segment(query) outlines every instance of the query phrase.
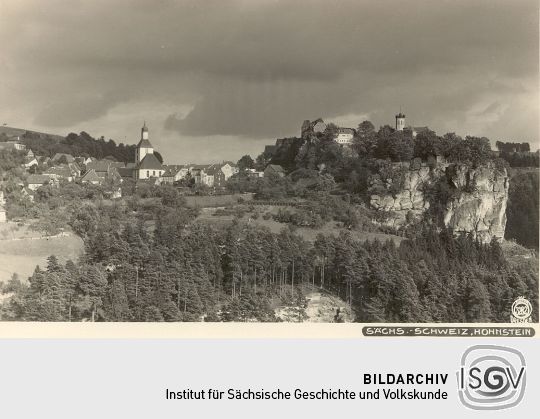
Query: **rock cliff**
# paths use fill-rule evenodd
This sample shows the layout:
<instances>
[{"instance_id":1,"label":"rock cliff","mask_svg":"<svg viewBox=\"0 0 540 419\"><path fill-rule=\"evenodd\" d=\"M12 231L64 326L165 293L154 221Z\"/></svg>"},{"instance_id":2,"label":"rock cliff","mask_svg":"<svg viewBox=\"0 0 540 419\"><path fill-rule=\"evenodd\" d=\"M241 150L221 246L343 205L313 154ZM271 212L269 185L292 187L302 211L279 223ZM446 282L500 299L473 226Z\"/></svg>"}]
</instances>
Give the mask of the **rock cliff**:
<instances>
[{"instance_id":1,"label":"rock cliff","mask_svg":"<svg viewBox=\"0 0 540 419\"><path fill-rule=\"evenodd\" d=\"M505 168L497 168L493 162L489 162L483 166L476 168L471 168L465 165L440 163L429 166L425 164L411 164L408 169L402 170L398 186L389 179L376 179L373 185L379 193L371 195L370 204L373 208L380 211L385 215L383 224L399 228L422 218L430 208L446 226L453 229L455 233L464 232L470 233L483 242L488 242L494 237L500 239L504 237L509 184L509 177ZM447 193L436 193L442 190Z\"/></svg>"}]
</instances>

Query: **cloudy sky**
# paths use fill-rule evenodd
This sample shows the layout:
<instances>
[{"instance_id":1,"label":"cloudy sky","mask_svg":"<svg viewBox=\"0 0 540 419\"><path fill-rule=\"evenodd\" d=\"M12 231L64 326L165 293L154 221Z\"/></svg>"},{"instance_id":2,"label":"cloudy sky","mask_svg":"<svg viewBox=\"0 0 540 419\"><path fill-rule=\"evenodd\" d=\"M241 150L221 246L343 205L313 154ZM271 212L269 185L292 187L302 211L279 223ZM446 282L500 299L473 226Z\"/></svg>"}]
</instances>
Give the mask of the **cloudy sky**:
<instances>
[{"instance_id":1,"label":"cloudy sky","mask_svg":"<svg viewBox=\"0 0 540 419\"><path fill-rule=\"evenodd\" d=\"M377 126L392 122L401 105L411 125L428 125L440 134L451 131L499 140L529 141L537 145L539 128L538 75L538 4L536 0L443 0L371 1L286 0L0 0L0 124L61 134L82 131L127 143L137 143L143 121L147 121L152 142L169 163L236 160L245 153L256 155L275 138L298 135L302 120L320 117L352 128L367 118Z\"/></svg>"}]
</instances>

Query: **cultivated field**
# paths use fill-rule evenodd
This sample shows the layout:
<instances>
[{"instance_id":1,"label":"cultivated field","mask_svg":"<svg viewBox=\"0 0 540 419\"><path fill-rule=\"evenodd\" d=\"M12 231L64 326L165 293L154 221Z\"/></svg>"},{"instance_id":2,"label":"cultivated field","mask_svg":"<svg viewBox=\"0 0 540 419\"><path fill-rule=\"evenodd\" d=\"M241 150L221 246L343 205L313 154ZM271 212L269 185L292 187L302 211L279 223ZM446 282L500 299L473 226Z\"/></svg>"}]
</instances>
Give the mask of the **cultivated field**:
<instances>
[{"instance_id":1,"label":"cultivated field","mask_svg":"<svg viewBox=\"0 0 540 419\"><path fill-rule=\"evenodd\" d=\"M196 196L185 196L187 206L192 208L197 207L203 208L218 207L223 207L237 204L243 201L245 202L253 200L253 194L249 193L244 194L238 194L218 195Z\"/></svg>"},{"instance_id":2,"label":"cultivated field","mask_svg":"<svg viewBox=\"0 0 540 419\"><path fill-rule=\"evenodd\" d=\"M28 229L27 226L18 227L13 223L0 224L0 283L10 279L14 273L17 273L20 279L25 279L32 274L36 266L45 267L47 257L53 254L64 264L68 259L76 260L83 253L83 242L79 237L70 233L64 233L64 235L53 237L43 237L38 233ZM7 235L3 233L7 231Z\"/></svg>"},{"instance_id":3,"label":"cultivated field","mask_svg":"<svg viewBox=\"0 0 540 419\"><path fill-rule=\"evenodd\" d=\"M337 236L344 229L333 222L328 222L323 227L316 229L304 227L299 227L295 229L296 233L303 237L305 240L314 242L318 234ZM211 224L224 226L230 224L235 217L232 215L214 215L217 209L211 208L204 208L197 219L198 221ZM278 222L272 219L265 220L259 214L258 218L253 218L250 214L246 214L240 220L249 225L253 225L265 227L269 229L274 233L279 233L283 228L287 228L288 224ZM395 235L373 232L351 230L351 234L358 240L363 241L376 239L382 242L389 240L393 240L396 245L399 245L403 238ZM257 207L258 212L266 212L275 213L278 208L270 206L264 206L262 207Z\"/></svg>"}]
</instances>

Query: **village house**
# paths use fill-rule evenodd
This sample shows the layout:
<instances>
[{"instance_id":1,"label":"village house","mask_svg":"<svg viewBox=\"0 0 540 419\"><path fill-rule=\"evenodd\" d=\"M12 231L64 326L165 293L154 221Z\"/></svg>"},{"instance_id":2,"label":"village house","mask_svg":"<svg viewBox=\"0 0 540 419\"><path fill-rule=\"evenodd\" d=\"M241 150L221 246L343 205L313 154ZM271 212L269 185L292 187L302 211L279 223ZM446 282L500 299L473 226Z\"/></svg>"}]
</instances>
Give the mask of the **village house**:
<instances>
[{"instance_id":1,"label":"village house","mask_svg":"<svg viewBox=\"0 0 540 419\"><path fill-rule=\"evenodd\" d=\"M224 183L224 175L221 171L219 165L210 165L205 171L206 176L204 181L207 186L212 187L221 187ZM217 183L220 182L220 184Z\"/></svg>"},{"instance_id":2,"label":"village house","mask_svg":"<svg viewBox=\"0 0 540 419\"><path fill-rule=\"evenodd\" d=\"M283 177L285 176L285 172L282 166L278 165L270 164L265 168L264 173L264 177L269 177L274 176Z\"/></svg>"},{"instance_id":3,"label":"village house","mask_svg":"<svg viewBox=\"0 0 540 419\"><path fill-rule=\"evenodd\" d=\"M73 176L77 178L80 177L82 171L80 165L75 162L73 163L69 163L67 166L70 170Z\"/></svg>"},{"instance_id":4,"label":"village house","mask_svg":"<svg viewBox=\"0 0 540 419\"><path fill-rule=\"evenodd\" d=\"M131 179L133 179L133 174L134 170L133 167L129 167L125 166L127 167L115 168L118 174L122 180Z\"/></svg>"},{"instance_id":5,"label":"village house","mask_svg":"<svg viewBox=\"0 0 540 419\"><path fill-rule=\"evenodd\" d=\"M9 140L5 142L0 142L0 150L15 150L22 151L26 149L26 145L20 142L17 136L17 140Z\"/></svg>"},{"instance_id":6,"label":"village house","mask_svg":"<svg viewBox=\"0 0 540 419\"><path fill-rule=\"evenodd\" d=\"M104 161L108 163L110 167L120 168L124 168L126 167L125 163L114 160L112 160L109 158L105 158L101 161Z\"/></svg>"},{"instance_id":7,"label":"village house","mask_svg":"<svg viewBox=\"0 0 540 419\"><path fill-rule=\"evenodd\" d=\"M28 187L31 191L35 191L36 190L40 187L46 184L55 184L55 180L46 175L38 175L34 174L29 176L28 175L27 181Z\"/></svg>"},{"instance_id":8,"label":"village house","mask_svg":"<svg viewBox=\"0 0 540 419\"><path fill-rule=\"evenodd\" d=\"M181 180L185 178L190 171L191 166L187 165L164 165L165 171L162 177L162 182L167 183L173 183Z\"/></svg>"},{"instance_id":9,"label":"village house","mask_svg":"<svg viewBox=\"0 0 540 419\"><path fill-rule=\"evenodd\" d=\"M199 184L211 187L224 187L227 180L232 176L238 172L238 168L231 161L218 164L186 165L172 165L166 166L167 170L162 177L162 182L167 183L173 183L185 178L189 175L193 178L195 184Z\"/></svg>"},{"instance_id":10,"label":"village house","mask_svg":"<svg viewBox=\"0 0 540 419\"><path fill-rule=\"evenodd\" d=\"M110 166L108 172L105 174L99 176L107 180L111 180L117 183L121 183L123 180L118 168L113 166Z\"/></svg>"},{"instance_id":11,"label":"village house","mask_svg":"<svg viewBox=\"0 0 540 419\"><path fill-rule=\"evenodd\" d=\"M219 188L223 188L228 180L235 174L238 173L239 170L237 166L230 162L222 162L224 163L210 165L205 169L207 186L210 186L210 182L212 182L212 186ZM213 177L213 182L211 181L211 177Z\"/></svg>"},{"instance_id":12,"label":"village house","mask_svg":"<svg viewBox=\"0 0 540 419\"><path fill-rule=\"evenodd\" d=\"M27 170L31 169L32 167L39 166L37 159L33 158L35 159L24 161L26 162L22 164L26 171Z\"/></svg>"},{"instance_id":13,"label":"village house","mask_svg":"<svg viewBox=\"0 0 540 419\"><path fill-rule=\"evenodd\" d=\"M21 193L24 197L32 202L34 201L34 191L31 190L23 185L21 185Z\"/></svg>"},{"instance_id":14,"label":"village house","mask_svg":"<svg viewBox=\"0 0 540 419\"><path fill-rule=\"evenodd\" d=\"M334 141L340 145L349 146L353 143L353 139L355 134L355 130L351 128L339 128L338 131L334 137Z\"/></svg>"},{"instance_id":15,"label":"village house","mask_svg":"<svg viewBox=\"0 0 540 419\"><path fill-rule=\"evenodd\" d=\"M85 165L85 166L94 161L97 161L98 159L94 157L81 157L80 159L81 161L79 162Z\"/></svg>"},{"instance_id":16,"label":"village house","mask_svg":"<svg viewBox=\"0 0 540 419\"><path fill-rule=\"evenodd\" d=\"M26 169L28 169L33 166L38 166L39 164L38 160L32 151L30 149L25 157L25 161L23 164Z\"/></svg>"},{"instance_id":17,"label":"village house","mask_svg":"<svg viewBox=\"0 0 540 419\"><path fill-rule=\"evenodd\" d=\"M220 166L220 170L223 172L225 181L226 181L235 174L239 173L239 169L234 163L230 162L223 162Z\"/></svg>"},{"instance_id":18,"label":"village house","mask_svg":"<svg viewBox=\"0 0 540 419\"><path fill-rule=\"evenodd\" d=\"M101 184L104 179L103 177L98 176L94 169L93 169L86 171L86 173L82 176L81 181L82 184L87 183L95 185L97 185Z\"/></svg>"},{"instance_id":19,"label":"village house","mask_svg":"<svg viewBox=\"0 0 540 419\"><path fill-rule=\"evenodd\" d=\"M168 168L166 170L161 177L161 183L173 184L174 182L174 178L176 173L174 169Z\"/></svg>"},{"instance_id":20,"label":"village house","mask_svg":"<svg viewBox=\"0 0 540 419\"><path fill-rule=\"evenodd\" d=\"M99 177L106 177L113 169L122 168L125 166L123 163L115 162L108 160L98 160L90 162L86 166L86 171L94 170Z\"/></svg>"},{"instance_id":21,"label":"village house","mask_svg":"<svg viewBox=\"0 0 540 419\"><path fill-rule=\"evenodd\" d=\"M183 179L191 172L192 165L182 165L177 171L174 177L174 180L175 182Z\"/></svg>"},{"instance_id":22,"label":"village house","mask_svg":"<svg viewBox=\"0 0 540 419\"><path fill-rule=\"evenodd\" d=\"M107 198L112 199L118 199L122 197L122 189L119 187L114 187L112 191L108 191L104 193Z\"/></svg>"},{"instance_id":23,"label":"village house","mask_svg":"<svg viewBox=\"0 0 540 419\"><path fill-rule=\"evenodd\" d=\"M74 181L75 177L73 172L71 170L67 165L62 165L60 166L54 166L47 169L43 174L56 181L64 180L65 181L70 182Z\"/></svg>"},{"instance_id":24,"label":"village house","mask_svg":"<svg viewBox=\"0 0 540 419\"><path fill-rule=\"evenodd\" d=\"M246 169L245 172L246 176L250 178L260 178L264 177L264 172L262 171L258 171L255 169Z\"/></svg>"},{"instance_id":25,"label":"village house","mask_svg":"<svg viewBox=\"0 0 540 419\"><path fill-rule=\"evenodd\" d=\"M126 174L121 172L125 170L124 163L104 159L102 160L93 160L86 164L85 171L81 179L81 183L101 184L106 180L112 180L120 183L125 175ZM131 168L128 172L129 177L133 177Z\"/></svg>"},{"instance_id":26,"label":"village house","mask_svg":"<svg viewBox=\"0 0 540 419\"><path fill-rule=\"evenodd\" d=\"M196 165L192 166L190 173L194 180L194 182L197 186L198 184L205 185L211 188L214 184L214 171L210 169L213 165ZM206 172L210 171L211 173Z\"/></svg>"},{"instance_id":27,"label":"village house","mask_svg":"<svg viewBox=\"0 0 540 419\"><path fill-rule=\"evenodd\" d=\"M214 169L214 187L217 188L224 188L226 184L228 178L227 177L221 168L219 166Z\"/></svg>"}]
</instances>

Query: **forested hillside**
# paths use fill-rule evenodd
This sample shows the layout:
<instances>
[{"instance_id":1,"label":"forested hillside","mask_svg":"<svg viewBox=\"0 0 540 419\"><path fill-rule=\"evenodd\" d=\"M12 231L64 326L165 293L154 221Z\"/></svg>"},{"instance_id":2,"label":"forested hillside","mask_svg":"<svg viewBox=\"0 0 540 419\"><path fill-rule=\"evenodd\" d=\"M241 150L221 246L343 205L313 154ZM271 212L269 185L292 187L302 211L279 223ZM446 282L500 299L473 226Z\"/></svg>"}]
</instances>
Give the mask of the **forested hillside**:
<instances>
[{"instance_id":1,"label":"forested hillside","mask_svg":"<svg viewBox=\"0 0 540 419\"><path fill-rule=\"evenodd\" d=\"M286 228L279 234L236 222L229 226L211 227L194 222L197 211L184 206L171 187L161 196L159 206L147 206L136 197L117 205L95 205L88 202L71 206L66 215L72 228L85 239L86 253L83 259L62 265L51 255L48 265L36 270L27 283L15 279L4 286L4 292L13 293L13 297L2 307L2 318L6 320L195 321L277 321L274 310L277 306L294 305L300 310L305 306L304 287L321 288L339 296L349 304L360 322L458 322L507 321L510 304L518 295L526 295L533 305L538 304L538 287L535 260L526 260L518 264L506 262L498 242L482 245L465 236L454 238L451 232L423 229L397 247L390 241L386 243L355 241L347 231L335 238L320 236L311 244Z\"/></svg>"},{"instance_id":2,"label":"forested hillside","mask_svg":"<svg viewBox=\"0 0 540 419\"><path fill-rule=\"evenodd\" d=\"M66 153L75 156L94 157L100 159L110 156L114 157L117 161L128 162L134 161L135 153L135 145L116 144L114 140L110 139L106 141L103 137L96 139L92 137L84 131L79 134L71 133L64 137L31 131L24 131L18 134L21 142L23 143L37 155L43 156L52 157L57 153Z\"/></svg>"}]
</instances>

